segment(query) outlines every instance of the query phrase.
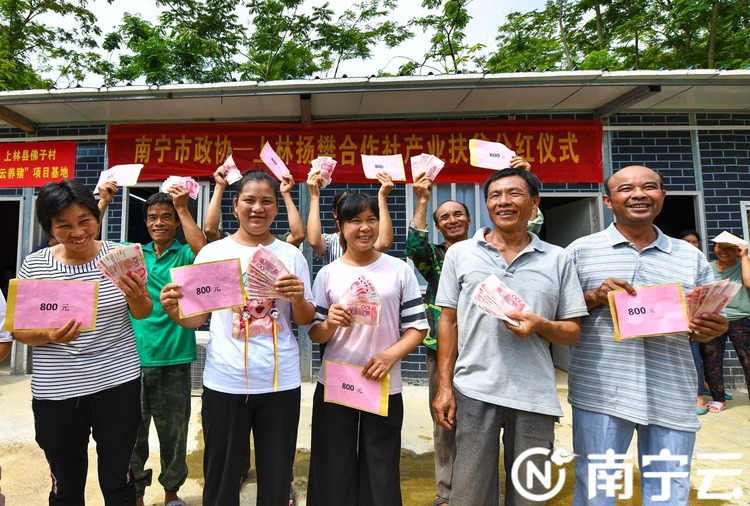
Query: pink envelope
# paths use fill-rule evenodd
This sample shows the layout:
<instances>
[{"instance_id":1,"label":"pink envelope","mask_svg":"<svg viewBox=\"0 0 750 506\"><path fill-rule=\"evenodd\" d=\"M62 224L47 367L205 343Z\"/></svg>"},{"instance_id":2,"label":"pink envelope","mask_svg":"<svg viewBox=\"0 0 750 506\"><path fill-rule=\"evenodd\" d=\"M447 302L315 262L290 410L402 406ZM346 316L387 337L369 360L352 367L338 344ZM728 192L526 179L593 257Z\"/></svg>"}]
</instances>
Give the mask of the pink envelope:
<instances>
[{"instance_id":1,"label":"pink envelope","mask_svg":"<svg viewBox=\"0 0 750 506\"><path fill-rule=\"evenodd\" d=\"M677 283L660 285L636 287L636 295L630 295L626 290L618 290L609 292L608 297L615 328L615 341L638 337L643 337L686 332L690 331L689 320L681 285Z\"/></svg>"},{"instance_id":2,"label":"pink envelope","mask_svg":"<svg viewBox=\"0 0 750 506\"><path fill-rule=\"evenodd\" d=\"M80 321L82 331L95 329L99 286L98 281L76 281L33 279L10 279L5 329L9 331L38 330L56 330L72 319Z\"/></svg>"},{"instance_id":3,"label":"pink envelope","mask_svg":"<svg viewBox=\"0 0 750 506\"><path fill-rule=\"evenodd\" d=\"M272 148L267 141L260 153L260 158L264 163L281 182L283 177L291 173L283 161Z\"/></svg>"},{"instance_id":4,"label":"pink envelope","mask_svg":"<svg viewBox=\"0 0 750 506\"><path fill-rule=\"evenodd\" d=\"M381 172L385 172L389 174L394 181L406 181L403 159L400 154L392 155L366 155L362 154L361 158L365 176L369 179L377 179L377 174Z\"/></svg>"},{"instance_id":5,"label":"pink envelope","mask_svg":"<svg viewBox=\"0 0 750 506\"><path fill-rule=\"evenodd\" d=\"M485 141L478 139L472 139L469 141L470 157L470 163L472 166L489 169L500 170L505 169L510 167L510 161L516 153L501 143Z\"/></svg>"},{"instance_id":6,"label":"pink envelope","mask_svg":"<svg viewBox=\"0 0 750 506\"><path fill-rule=\"evenodd\" d=\"M389 386L390 375L386 375L382 381L370 380L362 376L363 367L337 362L325 361L325 385L324 398L325 402L331 402L387 417L388 413Z\"/></svg>"},{"instance_id":7,"label":"pink envelope","mask_svg":"<svg viewBox=\"0 0 750 506\"><path fill-rule=\"evenodd\" d=\"M242 306L244 302L244 292L242 280L242 272L239 258L221 261L196 264L171 269L170 273L173 281L181 285L181 291L183 296L178 303L181 318L223 309Z\"/></svg>"}]
</instances>

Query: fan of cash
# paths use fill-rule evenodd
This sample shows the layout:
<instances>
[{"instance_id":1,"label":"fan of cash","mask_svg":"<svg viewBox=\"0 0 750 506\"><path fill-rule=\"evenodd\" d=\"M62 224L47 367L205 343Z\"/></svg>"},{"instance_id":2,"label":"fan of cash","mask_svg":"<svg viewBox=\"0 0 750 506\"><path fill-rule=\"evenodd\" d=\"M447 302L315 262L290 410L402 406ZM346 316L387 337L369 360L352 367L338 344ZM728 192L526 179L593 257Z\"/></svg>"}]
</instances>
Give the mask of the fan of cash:
<instances>
[{"instance_id":1,"label":"fan of cash","mask_svg":"<svg viewBox=\"0 0 750 506\"><path fill-rule=\"evenodd\" d=\"M726 280L722 280L717 282L696 287L686 295L685 299L690 319L695 315L704 313L717 314L721 312L731 301L740 289L741 285L737 283Z\"/></svg>"},{"instance_id":2,"label":"fan of cash","mask_svg":"<svg viewBox=\"0 0 750 506\"><path fill-rule=\"evenodd\" d=\"M97 265L98 269L108 278L114 283L118 282L123 277L132 273L137 274L145 283L147 280L147 271L144 257L141 245L137 243L115 249L100 259Z\"/></svg>"},{"instance_id":3,"label":"fan of cash","mask_svg":"<svg viewBox=\"0 0 750 506\"><path fill-rule=\"evenodd\" d=\"M411 167L412 179L415 180L420 173L425 173L427 178L433 182L446 163L445 162L430 154L423 153L417 156L411 157Z\"/></svg>"},{"instance_id":4,"label":"fan of cash","mask_svg":"<svg viewBox=\"0 0 750 506\"><path fill-rule=\"evenodd\" d=\"M519 326L520 322L510 318L505 314L510 311L526 311L529 307L518 295L493 274L492 274L481 283L474 292L473 301L482 312L505 321L515 326Z\"/></svg>"},{"instance_id":5,"label":"fan of cash","mask_svg":"<svg viewBox=\"0 0 750 506\"><path fill-rule=\"evenodd\" d=\"M339 303L346 305L352 315L353 323L364 325L375 326L379 324L380 319L381 299L376 289L370 280L363 275L356 280L344 294Z\"/></svg>"},{"instance_id":6,"label":"fan of cash","mask_svg":"<svg viewBox=\"0 0 750 506\"><path fill-rule=\"evenodd\" d=\"M223 165L227 170L226 176L225 178L228 184L234 184L242 178L242 175L236 164L233 159L233 155L229 155Z\"/></svg>"},{"instance_id":7,"label":"fan of cash","mask_svg":"<svg viewBox=\"0 0 750 506\"><path fill-rule=\"evenodd\" d=\"M160 192L166 193L171 186L176 184L183 187L188 193L190 198L197 199L200 189L199 184L191 177L183 177L170 175L162 184L160 188Z\"/></svg>"},{"instance_id":8,"label":"fan of cash","mask_svg":"<svg viewBox=\"0 0 750 506\"><path fill-rule=\"evenodd\" d=\"M324 188L330 184L332 180L332 174L337 164L337 161L330 157L318 157L311 161L312 166L308 174L308 177L316 172L320 173L323 179L323 183L322 187Z\"/></svg>"},{"instance_id":9,"label":"fan of cash","mask_svg":"<svg viewBox=\"0 0 750 506\"><path fill-rule=\"evenodd\" d=\"M248 299L275 299L284 297L274 288L279 277L289 272L281 260L268 249L261 244L252 255L245 273L246 275L245 287Z\"/></svg>"}]
</instances>

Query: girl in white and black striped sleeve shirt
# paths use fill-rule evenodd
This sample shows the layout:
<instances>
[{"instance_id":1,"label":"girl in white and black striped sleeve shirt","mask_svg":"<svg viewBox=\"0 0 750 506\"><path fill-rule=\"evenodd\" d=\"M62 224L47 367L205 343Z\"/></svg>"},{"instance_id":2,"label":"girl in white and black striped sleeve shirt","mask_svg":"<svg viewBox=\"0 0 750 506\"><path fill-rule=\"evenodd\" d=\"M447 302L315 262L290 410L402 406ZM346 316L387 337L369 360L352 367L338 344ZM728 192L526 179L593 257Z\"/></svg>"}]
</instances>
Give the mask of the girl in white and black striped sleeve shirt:
<instances>
[{"instance_id":1,"label":"girl in white and black striped sleeve shirt","mask_svg":"<svg viewBox=\"0 0 750 506\"><path fill-rule=\"evenodd\" d=\"M316 317L308 333L313 341L326 343L323 369L319 375L313 403L312 441L308 499L308 505L353 504L401 504L399 464L401 427L403 419L403 403L401 395L401 359L417 347L426 334L428 326L418 283L414 274L404 261L376 251L373 247L378 237L378 207L376 202L366 194L350 193L339 202L336 213L340 228L344 253L341 258L323 267L314 281L313 294L316 304ZM362 367L362 374L368 379L382 381L390 373L387 417L324 401L326 389L343 388L340 383L326 382L326 371L330 362L340 362ZM377 325L354 323L352 309L341 303L342 295L355 283L374 286L381 298L380 319Z\"/></svg>"}]
</instances>

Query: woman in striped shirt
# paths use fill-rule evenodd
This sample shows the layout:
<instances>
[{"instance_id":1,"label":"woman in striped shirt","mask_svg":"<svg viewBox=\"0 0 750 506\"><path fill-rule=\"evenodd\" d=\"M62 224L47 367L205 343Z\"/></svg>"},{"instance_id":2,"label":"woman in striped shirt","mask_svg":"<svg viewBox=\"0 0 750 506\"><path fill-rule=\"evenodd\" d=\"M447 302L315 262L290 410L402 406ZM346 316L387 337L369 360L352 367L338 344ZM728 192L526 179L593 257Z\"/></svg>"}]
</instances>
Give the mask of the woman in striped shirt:
<instances>
[{"instance_id":1,"label":"woman in striped shirt","mask_svg":"<svg viewBox=\"0 0 750 506\"><path fill-rule=\"evenodd\" d=\"M120 245L98 239L101 213L92 194L81 182L64 180L58 183L48 183L40 190L36 205L38 219L44 231L57 240L58 244L27 255L18 274L18 278L99 281L99 291L95 330L80 330L81 322L73 319L54 331L13 332L13 338L33 347L32 405L35 421L36 439L50 465L52 483L49 504L83 504L87 471L89 433L93 435L97 445L99 481L106 504L135 504L136 494L129 465L140 421L140 371L133 330L128 315L141 319L151 314L152 302L144 282L137 276L124 277L116 286L97 268L98 260Z\"/></svg>"}]
</instances>

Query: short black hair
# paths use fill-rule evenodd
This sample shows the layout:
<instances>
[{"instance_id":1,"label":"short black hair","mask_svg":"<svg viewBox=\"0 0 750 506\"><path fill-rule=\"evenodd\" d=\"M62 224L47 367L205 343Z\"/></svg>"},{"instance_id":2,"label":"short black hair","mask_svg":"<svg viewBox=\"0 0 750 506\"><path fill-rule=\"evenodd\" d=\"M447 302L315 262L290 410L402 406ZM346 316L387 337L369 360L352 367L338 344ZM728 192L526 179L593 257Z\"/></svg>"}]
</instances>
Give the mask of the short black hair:
<instances>
[{"instance_id":1,"label":"short black hair","mask_svg":"<svg viewBox=\"0 0 750 506\"><path fill-rule=\"evenodd\" d=\"M623 169L620 169L617 171L615 171L605 179L604 184L605 194L611 198L611 190L609 186L609 183L612 177L616 174ZM646 167L656 173L658 177L659 183L659 187L662 191L664 186L663 183L663 175L659 172L649 167ZM628 167L623 167L624 169Z\"/></svg>"},{"instance_id":2,"label":"short black hair","mask_svg":"<svg viewBox=\"0 0 750 506\"><path fill-rule=\"evenodd\" d=\"M370 210L375 215L378 220L380 219L377 199L366 193L354 192L348 192L338 200L336 208L336 220L339 230L339 241L343 251L346 251L347 245L342 231L343 229L342 224L352 220L362 212L366 210Z\"/></svg>"},{"instance_id":3,"label":"short black hair","mask_svg":"<svg viewBox=\"0 0 750 506\"><path fill-rule=\"evenodd\" d=\"M350 193L352 193L347 188L336 193L333 198L331 204L331 212L335 214L337 206L341 199Z\"/></svg>"},{"instance_id":4,"label":"short black hair","mask_svg":"<svg viewBox=\"0 0 750 506\"><path fill-rule=\"evenodd\" d=\"M540 183L538 178L532 173L524 169L516 168L508 168L497 171L491 174L484 184L484 197L486 201L488 197L488 188L493 182L506 177L518 176L524 179L528 190L531 197L538 196Z\"/></svg>"},{"instance_id":5,"label":"short black hair","mask_svg":"<svg viewBox=\"0 0 750 506\"><path fill-rule=\"evenodd\" d=\"M59 182L48 182L40 189L36 203L36 212L37 218L45 234L51 235L51 221L71 205L78 204L88 209L99 222L100 220L100 212L92 191L79 181L68 179L63 179Z\"/></svg>"},{"instance_id":6,"label":"short black hair","mask_svg":"<svg viewBox=\"0 0 750 506\"><path fill-rule=\"evenodd\" d=\"M148 197L146 201L143 204L143 217L145 221L148 216L148 212L151 207L157 205L161 204L165 204L169 206L173 209L176 218L179 222L179 217L174 206L172 197L168 194L163 192L157 192Z\"/></svg>"},{"instance_id":7,"label":"short black hair","mask_svg":"<svg viewBox=\"0 0 750 506\"><path fill-rule=\"evenodd\" d=\"M457 201L451 199L447 199L439 204L436 210L432 213L432 217L435 224L436 226L438 222L438 217L437 213L441 206L449 202L454 202L460 204L464 209L465 213L468 218L470 218L470 213L468 208L465 203Z\"/></svg>"},{"instance_id":8,"label":"short black hair","mask_svg":"<svg viewBox=\"0 0 750 506\"><path fill-rule=\"evenodd\" d=\"M699 242L701 241L701 237L699 233L696 230L692 229L686 229L684 230L678 234L677 238L682 239L683 239L688 236L691 235L695 236Z\"/></svg>"},{"instance_id":9,"label":"short black hair","mask_svg":"<svg viewBox=\"0 0 750 506\"><path fill-rule=\"evenodd\" d=\"M279 196L279 183L266 172L262 170L254 170L244 174L242 178L236 184L237 195L235 197L236 200L246 184L253 182L264 182L270 185L277 203L277 205L280 199Z\"/></svg>"}]
</instances>

